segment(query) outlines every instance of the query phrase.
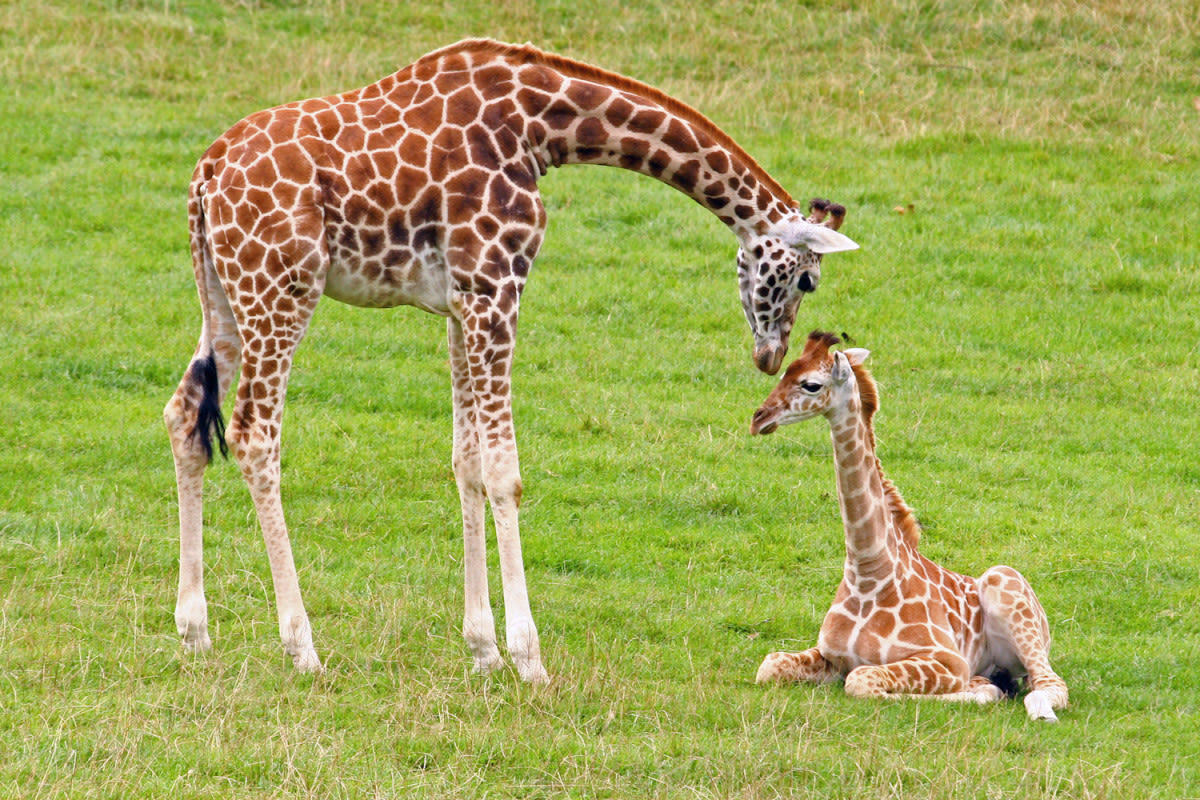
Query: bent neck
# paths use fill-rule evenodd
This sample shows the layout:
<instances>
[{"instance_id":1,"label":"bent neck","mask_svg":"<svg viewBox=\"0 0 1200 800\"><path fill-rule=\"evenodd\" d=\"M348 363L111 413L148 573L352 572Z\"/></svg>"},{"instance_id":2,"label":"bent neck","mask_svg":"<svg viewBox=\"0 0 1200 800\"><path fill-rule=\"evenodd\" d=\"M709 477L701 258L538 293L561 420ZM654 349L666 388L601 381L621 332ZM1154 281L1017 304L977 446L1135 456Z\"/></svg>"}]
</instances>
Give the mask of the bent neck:
<instances>
[{"instance_id":1,"label":"bent neck","mask_svg":"<svg viewBox=\"0 0 1200 800\"><path fill-rule=\"evenodd\" d=\"M540 171L567 164L597 164L631 170L655 178L687 195L714 214L743 241L799 214L791 197L747 152L699 111L647 84L566 58L524 47L483 45L474 59L478 76L485 64L510 69L511 81L497 83L479 82L480 90L512 117L520 117L521 134Z\"/></svg>"},{"instance_id":2,"label":"bent neck","mask_svg":"<svg viewBox=\"0 0 1200 800\"><path fill-rule=\"evenodd\" d=\"M622 168L655 178L688 196L715 215L743 241L767 232L771 227L795 213L790 197L739 148L731 149L717 141L717 128L705 120L671 114L649 100L614 90L600 106L562 119L560 110L536 119L530 144L546 165L593 164Z\"/></svg>"}]
</instances>

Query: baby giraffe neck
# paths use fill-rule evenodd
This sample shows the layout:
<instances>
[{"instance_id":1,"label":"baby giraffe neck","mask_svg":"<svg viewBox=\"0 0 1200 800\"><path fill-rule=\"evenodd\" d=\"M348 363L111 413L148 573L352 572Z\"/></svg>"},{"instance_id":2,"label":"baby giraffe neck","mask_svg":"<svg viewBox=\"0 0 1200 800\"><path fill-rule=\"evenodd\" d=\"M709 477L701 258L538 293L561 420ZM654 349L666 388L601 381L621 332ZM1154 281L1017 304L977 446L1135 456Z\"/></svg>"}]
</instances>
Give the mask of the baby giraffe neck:
<instances>
[{"instance_id":1,"label":"baby giraffe neck","mask_svg":"<svg viewBox=\"0 0 1200 800\"><path fill-rule=\"evenodd\" d=\"M872 572L871 568L893 561L896 555L893 537L889 535L890 521L883 484L867 423L863 419L856 399L846 411L830 418L835 461L839 503L844 525L847 551L847 566L854 565L857 573Z\"/></svg>"}]
</instances>

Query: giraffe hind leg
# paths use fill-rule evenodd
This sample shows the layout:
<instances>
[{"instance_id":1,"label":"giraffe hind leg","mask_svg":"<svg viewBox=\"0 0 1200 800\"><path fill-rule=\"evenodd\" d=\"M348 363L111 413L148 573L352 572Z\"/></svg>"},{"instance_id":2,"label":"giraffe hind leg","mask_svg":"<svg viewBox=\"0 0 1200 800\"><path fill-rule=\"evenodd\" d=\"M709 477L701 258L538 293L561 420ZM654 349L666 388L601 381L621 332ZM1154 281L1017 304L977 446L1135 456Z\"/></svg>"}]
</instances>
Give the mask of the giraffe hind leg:
<instances>
[{"instance_id":1,"label":"giraffe hind leg","mask_svg":"<svg viewBox=\"0 0 1200 800\"><path fill-rule=\"evenodd\" d=\"M311 625L303 601L281 498L280 463L280 435L286 384L299 334L284 335L277 332L272 344L266 344L263 337L253 340L248 329L242 336L253 344L244 351L236 405L227 432L230 447L247 484L256 510L268 556L275 594L280 636L286 652L292 657L295 667L302 672L320 672L323 668L314 646ZM310 310L301 318L306 324Z\"/></svg>"},{"instance_id":2,"label":"giraffe hind leg","mask_svg":"<svg viewBox=\"0 0 1200 800\"><path fill-rule=\"evenodd\" d=\"M230 381L232 363L222 357L207 339L202 338L196 353L178 388L164 410L164 420L170 436L176 471L180 531L179 582L175 612L176 626L184 647L188 652L202 652L211 649L203 574L202 490L204 472L213 455L212 436L218 435L222 453L226 452L221 411L221 398Z\"/></svg>"},{"instance_id":3,"label":"giraffe hind leg","mask_svg":"<svg viewBox=\"0 0 1200 800\"><path fill-rule=\"evenodd\" d=\"M1021 574L1012 568L1000 566L989 569L978 581L984 617L984 632L989 650L1000 667L1020 670L1025 673L1030 690L1023 701L1030 718L1046 721L1057 721L1055 710L1068 706L1068 692L1065 682L1052 670L1048 654L1051 641L1048 622L1045 612L1029 584Z\"/></svg>"},{"instance_id":4,"label":"giraffe hind leg","mask_svg":"<svg viewBox=\"0 0 1200 800\"><path fill-rule=\"evenodd\" d=\"M221 404L229 389L240 358L241 341L232 309L214 269L210 247L206 239L202 205L194 185L189 206L194 271L203 317L199 342L179 386L164 410L164 420L170 436L176 472L180 529L179 582L175 614L176 625L185 649L193 652L209 650L211 646L203 578L202 490L205 469L212 459L214 435L223 455L227 454Z\"/></svg>"}]
</instances>

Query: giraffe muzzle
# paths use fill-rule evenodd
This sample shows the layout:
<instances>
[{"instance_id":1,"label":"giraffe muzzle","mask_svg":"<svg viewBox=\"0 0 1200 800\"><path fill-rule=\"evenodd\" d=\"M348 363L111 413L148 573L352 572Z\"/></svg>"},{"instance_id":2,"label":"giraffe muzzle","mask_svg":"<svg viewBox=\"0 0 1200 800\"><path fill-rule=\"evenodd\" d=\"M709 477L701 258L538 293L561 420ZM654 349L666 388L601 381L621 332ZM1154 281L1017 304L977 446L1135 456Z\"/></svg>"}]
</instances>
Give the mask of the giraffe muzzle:
<instances>
[{"instance_id":1,"label":"giraffe muzzle","mask_svg":"<svg viewBox=\"0 0 1200 800\"><path fill-rule=\"evenodd\" d=\"M752 419L750 430L751 435L767 435L773 433L779 426L778 422L771 418L773 415L773 411L764 406L759 408L755 413Z\"/></svg>"},{"instance_id":2,"label":"giraffe muzzle","mask_svg":"<svg viewBox=\"0 0 1200 800\"><path fill-rule=\"evenodd\" d=\"M775 375L781 367L787 352L787 345L780 343L768 343L755 348L753 359L757 368L768 375Z\"/></svg>"}]
</instances>

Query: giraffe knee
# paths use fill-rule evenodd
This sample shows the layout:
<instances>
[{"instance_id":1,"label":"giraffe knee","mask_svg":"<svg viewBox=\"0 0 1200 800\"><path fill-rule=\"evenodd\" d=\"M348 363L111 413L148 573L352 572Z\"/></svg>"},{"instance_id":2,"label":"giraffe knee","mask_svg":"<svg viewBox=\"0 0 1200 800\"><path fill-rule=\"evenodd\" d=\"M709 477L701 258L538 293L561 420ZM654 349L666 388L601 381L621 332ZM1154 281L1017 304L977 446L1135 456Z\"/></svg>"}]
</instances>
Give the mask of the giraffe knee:
<instances>
[{"instance_id":1,"label":"giraffe knee","mask_svg":"<svg viewBox=\"0 0 1200 800\"><path fill-rule=\"evenodd\" d=\"M257 418L252 410L240 407L235 410L225 430L225 440L236 458L240 460L262 458L273 450L278 439L276 428Z\"/></svg>"},{"instance_id":2,"label":"giraffe knee","mask_svg":"<svg viewBox=\"0 0 1200 800\"><path fill-rule=\"evenodd\" d=\"M515 472L504 471L497 475L491 475L485 476L485 487L486 494L493 506L509 506L519 508L523 491L523 484L519 474Z\"/></svg>"},{"instance_id":3,"label":"giraffe knee","mask_svg":"<svg viewBox=\"0 0 1200 800\"><path fill-rule=\"evenodd\" d=\"M252 492L259 491L269 491L278 484L280 463L279 430L277 426L257 423L247 424L235 415L226 432L226 441L243 476Z\"/></svg>"},{"instance_id":4,"label":"giraffe knee","mask_svg":"<svg viewBox=\"0 0 1200 800\"><path fill-rule=\"evenodd\" d=\"M869 667L863 666L853 670L845 677L845 693L852 697L879 697L887 694L886 688L881 685L876 671Z\"/></svg>"},{"instance_id":5,"label":"giraffe knee","mask_svg":"<svg viewBox=\"0 0 1200 800\"><path fill-rule=\"evenodd\" d=\"M228 426L225 433L225 440L236 461L240 464L244 464L248 461L252 460L261 455L262 447L255 447L253 443L254 437L249 427L235 415Z\"/></svg>"},{"instance_id":6,"label":"giraffe knee","mask_svg":"<svg viewBox=\"0 0 1200 800\"><path fill-rule=\"evenodd\" d=\"M193 449L190 432L195 423L195 413L194 408L189 412L186 402L177 395L168 402L163 412L163 421L177 454L185 453Z\"/></svg>"},{"instance_id":7,"label":"giraffe knee","mask_svg":"<svg viewBox=\"0 0 1200 800\"><path fill-rule=\"evenodd\" d=\"M979 588L985 602L1002 602L1006 594L1020 594L1024 592L1027 582L1018 570L1005 566L996 566L985 571L978 581Z\"/></svg>"},{"instance_id":8,"label":"giraffe knee","mask_svg":"<svg viewBox=\"0 0 1200 800\"><path fill-rule=\"evenodd\" d=\"M481 462L477 451L463 453L456 450L452 459L452 466L456 481L459 486L481 494L484 490L482 475Z\"/></svg>"},{"instance_id":9,"label":"giraffe knee","mask_svg":"<svg viewBox=\"0 0 1200 800\"><path fill-rule=\"evenodd\" d=\"M189 412L186 403L177 396L170 401L164 409L163 420L167 429L176 463L188 471L201 470L210 462L210 449L206 448L194 433L197 422L194 408Z\"/></svg>"},{"instance_id":10,"label":"giraffe knee","mask_svg":"<svg viewBox=\"0 0 1200 800\"><path fill-rule=\"evenodd\" d=\"M163 420L166 427L173 437L176 432L184 429L187 424L188 417L193 415L188 414L183 401L178 393L172 397L163 410Z\"/></svg>"},{"instance_id":11,"label":"giraffe knee","mask_svg":"<svg viewBox=\"0 0 1200 800\"><path fill-rule=\"evenodd\" d=\"M781 682L786 680L785 674L789 654L781 652L772 652L765 657L756 674L756 683L761 684L772 682Z\"/></svg>"}]
</instances>

